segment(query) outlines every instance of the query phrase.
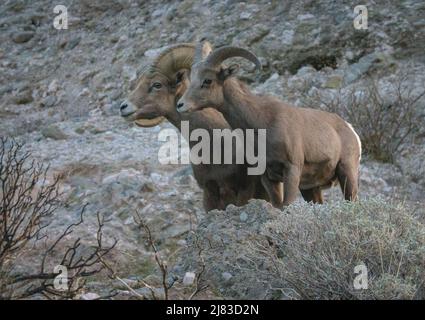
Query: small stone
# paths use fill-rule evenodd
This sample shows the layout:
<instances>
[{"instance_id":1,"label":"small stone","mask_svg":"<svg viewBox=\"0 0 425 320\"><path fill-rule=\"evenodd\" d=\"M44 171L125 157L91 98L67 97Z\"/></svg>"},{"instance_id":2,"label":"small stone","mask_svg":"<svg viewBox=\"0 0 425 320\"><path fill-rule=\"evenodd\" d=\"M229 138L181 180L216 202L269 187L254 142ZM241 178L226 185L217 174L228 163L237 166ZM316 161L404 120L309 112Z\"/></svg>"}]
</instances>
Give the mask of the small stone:
<instances>
[{"instance_id":1,"label":"small stone","mask_svg":"<svg viewBox=\"0 0 425 320\"><path fill-rule=\"evenodd\" d=\"M141 190L143 192L151 192L155 191L155 189L154 184L150 182L147 182L142 185Z\"/></svg>"},{"instance_id":2,"label":"small stone","mask_svg":"<svg viewBox=\"0 0 425 320\"><path fill-rule=\"evenodd\" d=\"M167 47L162 47L160 48L150 49L145 51L144 54L144 56L149 58L153 58L158 55L161 51L162 51Z\"/></svg>"},{"instance_id":3,"label":"small stone","mask_svg":"<svg viewBox=\"0 0 425 320\"><path fill-rule=\"evenodd\" d=\"M119 41L120 42L124 42L128 41L128 37L129 36L124 35L120 36Z\"/></svg>"},{"instance_id":4,"label":"small stone","mask_svg":"<svg viewBox=\"0 0 425 320\"><path fill-rule=\"evenodd\" d=\"M146 299L150 299L151 301L154 297L157 299L163 299L165 298L164 289L162 288L154 288L150 289L150 288L145 287L143 288L137 289L135 290L138 294L142 296ZM153 293L152 291L153 289Z\"/></svg>"},{"instance_id":5,"label":"small stone","mask_svg":"<svg viewBox=\"0 0 425 320\"><path fill-rule=\"evenodd\" d=\"M248 220L248 215L244 210L240 215L240 221L245 222Z\"/></svg>"},{"instance_id":6,"label":"small stone","mask_svg":"<svg viewBox=\"0 0 425 320\"><path fill-rule=\"evenodd\" d=\"M187 241L183 239L181 239L177 241L177 245L184 247L188 246L187 245Z\"/></svg>"},{"instance_id":7,"label":"small stone","mask_svg":"<svg viewBox=\"0 0 425 320\"><path fill-rule=\"evenodd\" d=\"M94 126L89 129L90 133L94 134L98 134L105 133L107 130L107 128L102 127L98 126Z\"/></svg>"},{"instance_id":8,"label":"small stone","mask_svg":"<svg viewBox=\"0 0 425 320\"><path fill-rule=\"evenodd\" d=\"M251 18L252 17L252 13L248 12L242 12L240 15L240 19L243 20L247 20Z\"/></svg>"},{"instance_id":9,"label":"small stone","mask_svg":"<svg viewBox=\"0 0 425 320\"><path fill-rule=\"evenodd\" d=\"M110 94L109 93L109 98L113 101L117 100L120 96L121 96L122 92L121 90L112 90Z\"/></svg>"},{"instance_id":10,"label":"small stone","mask_svg":"<svg viewBox=\"0 0 425 320\"><path fill-rule=\"evenodd\" d=\"M139 281L137 281L137 279L124 278L126 279L121 280L124 282L116 282L118 283L114 284L114 288L121 290L129 289L127 288L130 287L133 289L136 289L140 287Z\"/></svg>"},{"instance_id":11,"label":"small stone","mask_svg":"<svg viewBox=\"0 0 425 320\"><path fill-rule=\"evenodd\" d=\"M50 93L54 93L58 91L58 85L57 80L53 80L49 85L48 88L48 92Z\"/></svg>"},{"instance_id":12,"label":"small stone","mask_svg":"<svg viewBox=\"0 0 425 320\"><path fill-rule=\"evenodd\" d=\"M186 272L183 279L183 284L189 286L193 284L196 276L197 275L193 272Z\"/></svg>"},{"instance_id":13,"label":"small stone","mask_svg":"<svg viewBox=\"0 0 425 320\"><path fill-rule=\"evenodd\" d=\"M223 280L227 282L228 281L234 276L230 273L228 272L223 272L222 275Z\"/></svg>"},{"instance_id":14,"label":"small stone","mask_svg":"<svg viewBox=\"0 0 425 320\"><path fill-rule=\"evenodd\" d=\"M86 293L82 295L81 294L81 299L84 300L93 300L98 299L101 297L98 294L89 292L87 293Z\"/></svg>"},{"instance_id":15,"label":"small stone","mask_svg":"<svg viewBox=\"0 0 425 320\"><path fill-rule=\"evenodd\" d=\"M33 101L32 93L31 90L26 90L17 94L17 95L14 100L15 103L18 104L25 104L29 103Z\"/></svg>"},{"instance_id":16,"label":"small stone","mask_svg":"<svg viewBox=\"0 0 425 320\"><path fill-rule=\"evenodd\" d=\"M31 39L32 39L35 33L31 31L23 31L25 32L20 32L12 35L12 40L16 43L23 43L27 42Z\"/></svg>"},{"instance_id":17,"label":"small stone","mask_svg":"<svg viewBox=\"0 0 425 320\"><path fill-rule=\"evenodd\" d=\"M324 85L325 88L334 89L340 88L342 84L343 80L342 76L336 75L329 77L325 84Z\"/></svg>"},{"instance_id":18,"label":"small stone","mask_svg":"<svg viewBox=\"0 0 425 320\"><path fill-rule=\"evenodd\" d=\"M72 39L66 44L66 48L69 50L72 50L74 48L80 43L81 39L80 37L77 37Z\"/></svg>"},{"instance_id":19,"label":"small stone","mask_svg":"<svg viewBox=\"0 0 425 320\"><path fill-rule=\"evenodd\" d=\"M83 134L85 132L85 128L83 127L79 127L74 130L74 131L79 134Z\"/></svg>"},{"instance_id":20,"label":"small stone","mask_svg":"<svg viewBox=\"0 0 425 320\"><path fill-rule=\"evenodd\" d=\"M58 127L55 125L49 125L51 126L44 127L41 131L42 135L46 138L50 138L56 140L64 140L68 138L66 134Z\"/></svg>"},{"instance_id":21,"label":"small stone","mask_svg":"<svg viewBox=\"0 0 425 320\"><path fill-rule=\"evenodd\" d=\"M88 96L90 94L90 90L87 88L83 88L83 89L79 94L79 96Z\"/></svg>"},{"instance_id":22,"label":"small stone","mask_svg":"<svg viewBox=\"0 0 425 320\"><path fill-rule=\"evenodd\" d=\"M157 184L161 182L162 178L162 175L155 172L154 172L150 174L150 177L154 183L158 183Z\"/></svg>"},{"instance_id":23,"label":"small stone","mask_svg":"<svg viewBox=\"0 0 425 320\"><path fill-rule=\"evenodd\" d=\"M57 100L58 99L54 96L50 96L52 95L48 96L41 102L41 106L44 107L45 107L49 108L54 106Z\"/></svg>"},{"instance_id":24,"label":"small stone","mask_svg":"<svg viewBox=\"0 0 425 320\"><path fill-rule=\"evenodd\" d=\"M363 57L356 63L349 65L346 69L344 75L344 84L347 85L354 82L371 69L373 65L377 63L381 57L379 54L375 53L371 53Z\"/></svg>"},{"instance_id":25,"label":"small stone","mask_svg":"<svg viewBox=\"0 0 425 320\"><path fill-rule=\"evenodd\" d=\"M304 21L313 19L316 17L313 15L308 13L306 14L300 14L297 16L297 20L300 21Z\"/></svg>"},{"instance_id":26,"label":"small stone","mask_svg":"<svg viewBox=\"0 0 425 320\"><path fill-rule=\"evenodd\" d=\"M152 18L158 18L162 16L165 12L165 10L162 6L161 8L157 9L152 12Z\"/></svg>"}]
</instances>

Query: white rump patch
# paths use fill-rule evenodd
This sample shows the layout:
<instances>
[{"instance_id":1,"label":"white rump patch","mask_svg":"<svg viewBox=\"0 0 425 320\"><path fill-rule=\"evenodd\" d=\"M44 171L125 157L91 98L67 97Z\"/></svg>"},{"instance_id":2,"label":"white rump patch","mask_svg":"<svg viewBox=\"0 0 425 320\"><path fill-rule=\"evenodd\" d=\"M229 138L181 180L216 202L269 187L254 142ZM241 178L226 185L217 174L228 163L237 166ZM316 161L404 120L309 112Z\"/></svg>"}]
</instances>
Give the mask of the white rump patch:
<instances>
[{"instance_id":1,"label":"white rump patch","mask_svg":"<svg viewBox=\"0 0 425 320\"><path fill-rule=\"evenodd\" d=\"M347 122L346 123L350 129L351 129L355 136L357 140L359 148L359 160L360 162L362 151L362 146L361 141L358 135L351 124Z\"/></svg>"}]
</instances>

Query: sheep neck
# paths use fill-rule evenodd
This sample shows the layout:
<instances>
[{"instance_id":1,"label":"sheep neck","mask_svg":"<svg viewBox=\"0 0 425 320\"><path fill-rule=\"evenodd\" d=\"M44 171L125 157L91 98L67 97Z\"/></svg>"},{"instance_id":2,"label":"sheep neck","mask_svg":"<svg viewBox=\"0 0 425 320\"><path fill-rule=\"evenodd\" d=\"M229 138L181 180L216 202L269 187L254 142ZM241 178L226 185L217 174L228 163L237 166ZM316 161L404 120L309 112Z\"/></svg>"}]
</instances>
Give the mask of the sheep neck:
<instances>
[{"instance_id":1,"label":"sheep neck","mask_svg":"<svg viewBox=\"0 0 425 320\"><path fill-rule=\"evenodd\" d=\"M180 131L181 129L181 121L183 120L180 114L176 111L175 112L169 113L165 116L168 121Z\"/></svg>"},{"instance_id":2,"label":"sheep neck","mask_svg":"<svg viewBox=\"0 0 425 320\"><path fill-rule=\"evenodd\" d=\"M258 100L259 98L251 92L247 86L234 78L226 79L223 85L224 101L223 107L219 108L232 128L237 129L235 128L247 129L252 128L254 129L267 127L267 122L264 115L264 110L262 110L261 105Z\"/></svg>"}]
</instances>

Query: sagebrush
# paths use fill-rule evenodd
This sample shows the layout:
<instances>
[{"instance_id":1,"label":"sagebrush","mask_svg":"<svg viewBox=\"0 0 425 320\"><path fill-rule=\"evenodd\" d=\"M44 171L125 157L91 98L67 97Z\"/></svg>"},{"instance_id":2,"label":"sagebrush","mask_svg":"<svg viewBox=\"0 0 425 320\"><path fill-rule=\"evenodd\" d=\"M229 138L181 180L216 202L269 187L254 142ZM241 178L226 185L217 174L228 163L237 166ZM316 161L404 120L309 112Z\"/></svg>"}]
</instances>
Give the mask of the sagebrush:
<instances>
[{"instance_id":1,"label":"sagebrush","mask_svg":"<svg viewBox=\"0 0 425 320\"><path fill-rule=\"evenodd\" d=\"M263 234L272 245L265 245L265 241L257 241L246 251L251 261L258 262L257 269L261 264L264 271L258 275L271 284L269 297L301 299L425 299L425 225L418 217L416 211L402 203L390 203L377 199L356 202L338 202L321 205L296 204L291 206L280 216L264 225ZM353 284L357 274L353 269L359 265L366 265L368 278L367 289L356 289Z\"/></svg>"},{"instance_id":2,"label":"sagebrush","mask_svg":"<svg viewBox=\"0 0 425 320\"><path fill-rule=\"evenodd\" d=\"M305 96L305 102L308 106L321 108L326 111L336 113L353 125L362 142L363 151L377 160L385 162L394 162L398 154L404 150L415 137L424 134L424 119L420 118L419 105L425 95L425 90L417 92L411 86L407 75L399 74L390 80L385 91L379 86L377 79L368 77L363 84L340 90L333 95L329 95L320 90L309 96Z\"/></svg>"}]
</instances>

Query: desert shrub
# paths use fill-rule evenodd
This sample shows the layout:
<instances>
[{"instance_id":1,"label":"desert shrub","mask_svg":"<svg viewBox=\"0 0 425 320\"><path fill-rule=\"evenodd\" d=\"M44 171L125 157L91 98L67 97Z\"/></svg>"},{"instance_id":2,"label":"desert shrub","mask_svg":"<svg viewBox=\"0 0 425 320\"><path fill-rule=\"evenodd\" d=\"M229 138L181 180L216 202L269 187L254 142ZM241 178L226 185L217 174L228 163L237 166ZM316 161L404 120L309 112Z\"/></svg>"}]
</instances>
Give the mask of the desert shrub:
<instances>
[{"instance_id":1,"label":"desert shrub","mask_svg":"<svg viewBox=\"0 0 425 320\"><path fill-rule=\"evenodd\" d=\"M254 263L253 270L262 270L256 273L257 281L270 284L268 298L319 299L425 299L425 225L416 217L415 210L407 208L404 203L390 203L377 199L358 202L338 202L322 205L294 204L287 208L285 213L264 225L262 234L267 238L270 245L263 240L257 239L246 248L247 258ZM358 265L366 265L368 278L367 289L354 289L354 281L357 275L353 269Z\"/></svg>"},{"instance_id":2,"label":"desert shrub","mask_svg":"<svg viewBox=\"0 0 425 320\"><path fill-rule=\"evenodd\" d=\"M105 246L102 233L104 221L102 217L98 215L98 222L97 237L95 243L87 248L83 246L79 238L69 240L68 236L74 231L75 227L83 224L84 207L78 221L67 226L55 237L50 237L48 228L57 209L62 205L58 183L58 178L48 179L48 167L31 159L31 154L24 151L23 146L12 139L0 138L0 299L18 299L29 298L39 295L49 298L73 298L78 296L84 288L86 279L100 272L103 267L102 261L115 245ZM23 268L22 264L27 254L36 249L40 250L38 265ZM64 269L68 272L66 279L57 277ZM59 283L67 283L59 288L54 284L56 279ZM54 271L57 265L63 266L61 271Z\"/></svg>"},{"instance_id":3,"label":"desert shrub","mask_svg":"<svg viewBox=\"0 0 425 320\"><path fill-rule=\"evenodd\" d=\"M390 80L386 92L378 86L377 82L374 78L370 77L361 85L351 87L350 89L340 90L335 94L331 96L324 94L321 90L305 98L305 103L313 108L319 105L322 110L336 113L352 124L359 135L362 142L363 150L377 160L388 162L393 162L396 155L404 150L409 142L416 136L424 133L424 122L418 116L418 103L425 94L425 91L415 92L408 76L400 74Z\"/></svg>"}]
</instances>

